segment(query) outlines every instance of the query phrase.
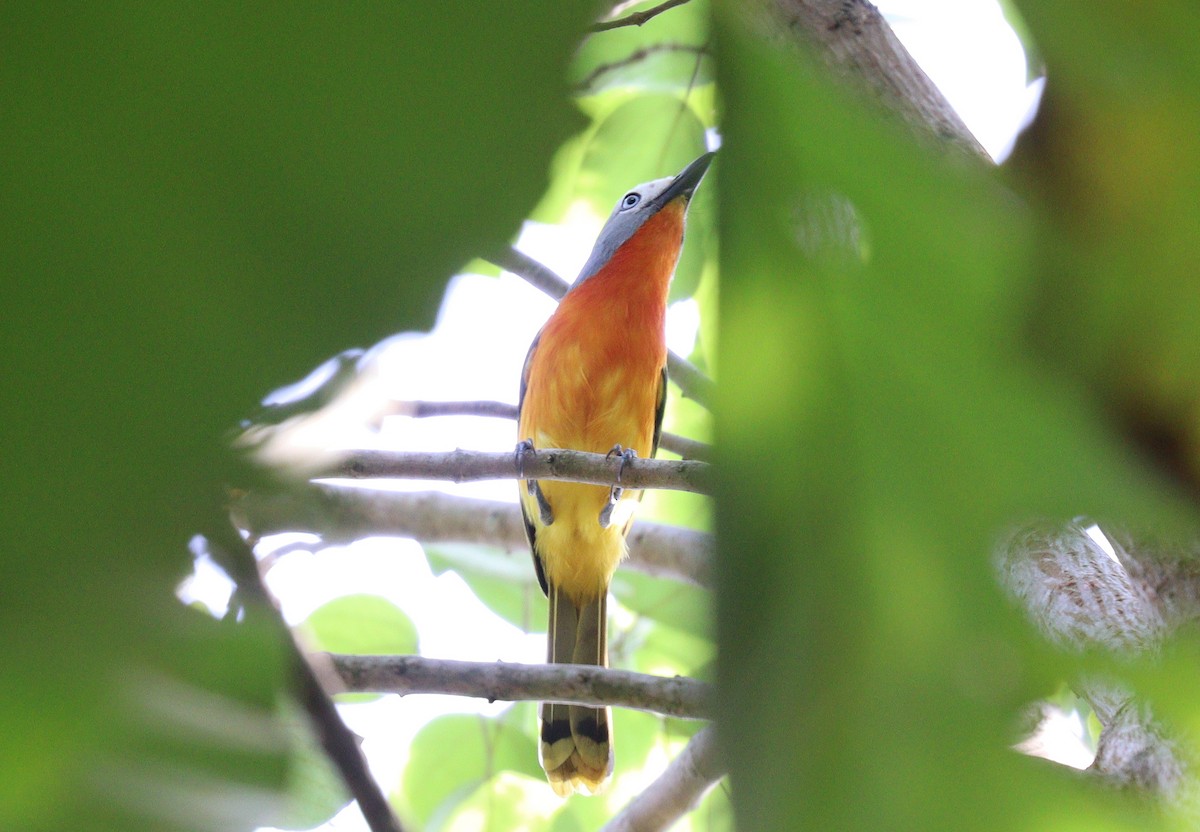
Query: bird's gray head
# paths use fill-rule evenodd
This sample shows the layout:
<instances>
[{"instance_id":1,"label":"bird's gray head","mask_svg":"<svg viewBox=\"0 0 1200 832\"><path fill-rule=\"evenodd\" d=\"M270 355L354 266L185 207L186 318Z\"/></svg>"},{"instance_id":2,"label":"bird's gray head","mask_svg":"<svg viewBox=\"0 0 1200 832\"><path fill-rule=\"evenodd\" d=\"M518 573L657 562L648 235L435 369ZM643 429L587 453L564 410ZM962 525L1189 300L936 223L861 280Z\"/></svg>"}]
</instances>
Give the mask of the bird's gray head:
<instances>
[{"instance_id":1,"label":"bird's gray head","mask_svg":"<svg viewBox=\"0 0 1200 832\"><path fill-rule=\"evenodd\" d=\"M620 199L598 237L591 254L575 282L577 285L600 270L620 247L631 238L642 225L666 205L681 197L688 200L700 183L715 154L710 152L694 160L678 175L655 180L635 186Z\"/></svg>"}]
</instances>

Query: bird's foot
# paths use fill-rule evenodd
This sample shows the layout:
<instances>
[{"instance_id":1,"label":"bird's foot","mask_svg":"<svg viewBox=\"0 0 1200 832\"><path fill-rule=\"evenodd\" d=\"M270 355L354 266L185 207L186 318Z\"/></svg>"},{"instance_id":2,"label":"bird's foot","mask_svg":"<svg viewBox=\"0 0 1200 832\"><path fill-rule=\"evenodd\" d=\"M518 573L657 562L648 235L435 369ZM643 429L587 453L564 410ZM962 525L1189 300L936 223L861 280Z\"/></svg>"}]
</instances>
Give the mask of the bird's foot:
<instances>
[{"instance_id":1,"label":"bird's foot","mask_svg":"<svg viewBox=\"0 0 1200 832\"><path fill-rule=\"evenodd\" d=\"M599 522L602 528L607 528L611 525L612 513L623 494L624 488L618 484L611 487L608 501L600 513ZM632 448L625 448L617 443L606 455L607 458L619 457L621 461L617 473L617 482L620 483L625 466L631 460L637 458L637 451Z\"/></svg>"},{"instance_id":2,"label":"bird's foot","mask_svg":"<svg viewBox=\"0 0 1200 832\"><path fill-rule=\"evenodd\" d=\"M515 447L514 454L514 461L519 478L524 476L524 463L525 455L534 450L534 444L532 438L528 438L518 442Z\"/></svg>"},{"instance_id":3,"label":"bird's foot","mask_svg":"<svg viewBox=\"0 0 1200 832\"><path fill-rule=\"evenodd\" d=\"M527 478L526 483L527 492L535 498L538 508L539 517L544 526L548 526L553 524L553 514L549 503L536 480ZM519 476L524 474L524 460L525 454L534 450L533 439L526 439L517 443L515 450L515 463Z\"/></svg>"}]
</instances>

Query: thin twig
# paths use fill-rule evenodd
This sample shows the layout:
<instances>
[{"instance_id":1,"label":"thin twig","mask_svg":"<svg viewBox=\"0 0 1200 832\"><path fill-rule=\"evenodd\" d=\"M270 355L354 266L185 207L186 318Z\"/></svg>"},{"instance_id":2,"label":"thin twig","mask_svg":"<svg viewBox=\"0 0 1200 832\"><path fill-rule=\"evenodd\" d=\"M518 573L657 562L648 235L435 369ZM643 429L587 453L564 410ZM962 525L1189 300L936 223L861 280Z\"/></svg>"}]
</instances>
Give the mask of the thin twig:
<instances>
[{"instance_id":1,"label":"thin twig","mask_svg":"<svg viewBox=\"0 0 1200 832\"><path fill-rule=\"evenodd\" d=\"M433 659L417 656L327 654L348 692L408 694L443 694L482 698L492 701L546 701L593 706L614 705L687 719L711 719L711 688L705 682L678 676L670 678L594 666L565 664L535 665L499 662L475 662Z\"/></svg>"},{"instance_id":2,"label":"thin twig","mask_svg":"<svg viewBox=\"0 0 1200 832\"><path fill-rule=\"evenodd\" d=\"M602 64L596 67L583 79L574 85L576 92L585 93L601 77L618 69L630 66L644 60L654 54L669 52L689 52L697 55L698 59L710 53L707 44L702 45L671 43L660 43L646 46L630 53L622 59Z\"/></svg>"},{"instance_id":3,"label":"thin twig","mask_svg":"<svg viewBox=\"0 0 1200 832\"><path fill-rule=\"evenodd\" d=\"M416 452L361 450L351 452L336 465L318 474L319 477L360 479L379 478L448 480L456 483L500 479L528 479L568 481L620 486L632 489L656 488L711 494L711 469L708 463L690 460L625 459L621 457L561 449L539 449L521 453L519 467L516 453L460 450L448 452Z\"/></svg>"},{"instance_id":4,"label":"thin twig","mask_svg":"<svg viewBox=\"0 0 1200 832\"><path fill-rule=\"evenodd\" d=\"M322 546L344 545L368 536L389 535L414 538L425 543L487 544L500 550L496 557L517 557L527 567L529 551L519 507L512 503L455 496L439 492L396 492L319 483L310 483L289 492L265 493L254 491L242 495L234 505L239 526L259 536L298 531L319 534ZM627 538L629 556L621 567L656 576L708 587L711 581L713 538L704 532L641 520L633 525Z\"/></svg>"},{"instance_id":5,"label":"thin twig","mask_svg":"<svg viewBox=\"0 0 1200 832\"><path fill-rule=\"evenodd\" d=\"M714 728L710 725L697 733L679 755L654 782L639 794L602 828L601 832L655 832L668 829L678 819L693 809L710 787L724 776L726 769L719 757Z\"/></svg>"},{"instance_id":6,"label":"thin twig","mask_svg":"<svg viewBox=\"0 0 1200 832\"><path fill-rule=\"evenodd\" d=\"M587 31L593 33L601 32L628 26L641 26L649 20L670 9L686 3L690 0L665 0L665 2L646 10L639 12L635 12L623 17L611 20L601 21L588 27Z\"/></svg>"},{"instance_id":7,"label":"thin twig","mask_svg":"<svg viewBox=\"0 0 1200 832\"><path fill-rule=\"evenodd\" d=\"M520 277L557 300L561 299L569 287L568 283L542 264L515 248L508 248L489 254L486 259L495 265ZM711 411L715 397L715 383L691 363L673 352L669 352L667 362L669 379L677 385L685 397L690 399Z\"/></svg>"},{"instance_id":8,"label":"thin twig","mask_svg":"<svg viewBox=\"0 0 1200 832\"><path fill-rule=\"evenodd\" d=\"M222 562L230 567L242 597L268 612L289 649L297 700L308 715L322 747L356 801L371 832L404 832L383 792L372 776L359 746L358 738L342 721L334 704L296 643L273 597L264 583L249 543L233 532L232 527L227 534L223 530L210 538L210 546L219 542Z\"/></svg>"},{"instance_id":9,"label":"thin twig","mask_svg":"<svg viewBox=\"0 0 1200 832\"><path fill-rule=\"evenodd\" d=\"M394 403L388 414L416 418L451 416L480 416L515 420L518 414L517 406L503 402L480 400L476 401L399 401ZM664 432L661 437L660 449L679 455L683 458L707 461L711 459L711 446L706 443L676 434Z\"/></svg>"}]
</instances>

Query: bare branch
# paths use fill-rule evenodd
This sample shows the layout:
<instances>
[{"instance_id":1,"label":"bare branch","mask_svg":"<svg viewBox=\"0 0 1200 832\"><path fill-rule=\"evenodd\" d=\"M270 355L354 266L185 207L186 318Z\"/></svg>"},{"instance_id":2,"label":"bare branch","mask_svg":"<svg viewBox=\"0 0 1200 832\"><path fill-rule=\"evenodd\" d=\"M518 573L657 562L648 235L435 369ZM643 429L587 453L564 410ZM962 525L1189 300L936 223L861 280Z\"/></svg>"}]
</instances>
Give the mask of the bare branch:
<instances>
[{"instance_id":1,"label":"bare branch","mask_svg":"<svg viewBox=\"0 0 1200 832\"><path fill-rule=\"evenodd\" d=\"M389 415L406 416L416 418L447 416L480 416L515 420L518 414L516 406L505 402L479 400L481 401L406 401L394 403ZM660 442L660 448L685 458L706 461L711 460L711 446L706 443L671 433L663 433Z\"/></svg>"},{"instance_id":2,"label":"bare branch","mask_svg":"<svg viewBox=\"0 0 1200 832\"><path fill-rule=\"evenodd\" d=\"M353 451L336 466L316 475L321 477L423 479L436 479L460 482L499 479L543 479L623 486L632 489L657 488L711 494L711 469L708 463L690 460L623 459L619 457L561 449L539 449L522 453L520 470L515 452L489 452L457 450L450 452Z\"/></svg>"},{"instance_id":3,"label":"bare branch","mask_svg":"<svg viewBox=\"0 0 1200 832\"><path fill-rule=\"evenodd\" d=\"M1071 652L1099 649L1123 657L1155 652L1175 628L1197 617L1197 562L1191 558L1161 558L1138 553L1136 547L1109 537L1113 550L1112 556L1078 524L1061 527L1034 526L1012 535L1000 549L998 565L1002 584L1011 592L1049 641ZM1118 784L1137 787L1170 799L1178 795L1186 766L1153 721L1148 708L1138 706L1130 692L1110 680L1089 679L1074 685L1079 693L1091 705L1102 725L1096 758L1091 770Z\"/></svg>"},{"instance_id":4,"label":"bare branch","mask_svg":"<svg viewBox=\"0 0 1200 832\"><path fill-rule=\"evenodd\" d=\"M631 66L655 54L671 52L686 52L701 56L709 55L709 49L707 45L684 44L674 43L658 43L641 48L630 53L622 59L602 64L596 67L584 78L575 85L575 90L579 92L586 92L601 77L620 68Z\"/></svg>"},{"instance_id":5,"label":"bare branch","mask_svg":"<svg viewBox=\"0 0 1200 832\"><path fill-rule=\"evenodd\" d=\"M439 542L490 544L527 562L528 544L518 507L514 503L458 497L438 492L394 492L312 483L288 493L269 494L254 492L243 494L234 505L238 525L261 536L290 531L311 531L320 535L325 545L347 543L372 535L392 535L414 538L428 543ZM710 581L713 542L710 535L690 529L640 521L634 524L628 536L629 557L622 566L656 576L707 586Z\"/></svg>"},{"instance_id":6,"label":"bare branch","mask_svg":"<svg viewBox=\"0 0 1200 832\"><path fill-rule=\"evenodd\" d=\"M856 77L874 97L924 135L932 135L941 146L952 146L991 163L991 158L940 91L915 61L892 31L876 7L866 0L772 0L787 28L802 34L820 58L839 75Z\"/></svg>"},{"instance_id":7,"label":"bare branch","mask_svg":"<svg viewBox=\"0 0 1200 832\"><path fill-rule=\"evenodd\" d=\"M569 283L543 264L514 247L499 249L485 258L495 265L523 279L557 301L565 295L570 287Z\"/></svg>"},{"instance_id":8,"label":"bare branch","mask_svg":"<svg viewBox=\"0 0 1200 832\"><path fill-rule=\"evenodd\" d=\"M1001 581L1018 600L1044 635L1054 644L1075 651L1097 648L1124 655L1157 648L1175 627L1198 616L1196 588L1199 565L1192 559L1148 557L1134 554L1129 546L1109 536L1115 554L1111 556L1078 524L1061 527L1034 526L1012 535L1002 548L999 563Z\"/></svg>"},{"instance_id":9,"label":"bare branch","mask_svg":"<svg viewBox=\"0 0 1200 832\"><path fill-rule=\"evenodd\" d=\"M357 803L371 832L402 832L402 827L384 793L371 774L360 748L358 738L343 722L333 702L297 644L274 599L264 582L249 543L245 541L230 527L227 533L224 527L207 541L216 554L219 546L220 561L229 567L243 597L267 613L287 644L292 667L296 698L308 716L323 749Z\"/></svg>"},{"instance_id":10,"label":"bare branch","mask_svg":"<svg viewBox=\"0 0 1200 832\"><path fill-rule=\"evenodd\" d=\"M1133 694L1118 685L1093 680L1076 686L1079 693L1091 706L1102 726L1095 758L1089 770L1122 787L1131 787L1145 793L1161 795L1169 799L1178 797L1186 775L1185 766L1174 745L1162 732L1145 705L1139 706Z\"/></svg>"},{"instance_id":11,"label":"bare branch","mask_svg":"<svg viewBox=\"0 0 1200 832\"><path fill-rule=\"evenodd\" d=\"M640 26L656 16L670 9L686 3L690 0L665 0L665 2L646 10L639 12L635 12L620 18L599 22L589 27L588 32L596 33L628 26Z\"/></svg>"},{"instance_id":12,"label":"bare branch","mask_svg":"<svg viewBox=\"0 0 1200 832\"><path fill-rule=\"evenodd\" d=\"M448 416L477 416L516 420L518 413L516 405L498 401L478 400L474 401L395 401L389 414L414 418L424 418Z\"/></svg>"},{"instance_id":13,"label":"bare branch","mask_svg":"<svg viewBox=\"0 0 1200 832\"><path fill-rule=\"evenodd\" d=\"M520 277L559 301L570 287L567 282L543 265L514 247L491 254L486 258L495 265ZM683 395L705 408L711 410L715 395L715 383L688 361L672 352L668 352L668 378L678 385Z\"/></svg>"},{"instance_id":14,"label":"bare branch","mask_svg":"<svg viewBox=\"0 0 1200 832\"><path fill-rule=\"evenodd\" d=\"M602 828L602 832L654 832L667 829L682 816L693 809L710 787L724 776L726 768L719 758L714 727L709 726L697 733L676 759L672 761L663 773Z\"/></svg>"},{"instance_id":15,"label":"bare branch","mask_svg":"<svg viewBox=\"0 0 1200 832\"><path fill-rule=\"evenodd\" d=\"M383 656L327 654L349 692L408 694L443 694L483 698L492 701L547 701L596 706L613 705L688 719L711 719L711 690L706 683L683 677L668 678L595 666L563 664L545 665L440 660L414 656Z\"/></svg>"}]
</instances>

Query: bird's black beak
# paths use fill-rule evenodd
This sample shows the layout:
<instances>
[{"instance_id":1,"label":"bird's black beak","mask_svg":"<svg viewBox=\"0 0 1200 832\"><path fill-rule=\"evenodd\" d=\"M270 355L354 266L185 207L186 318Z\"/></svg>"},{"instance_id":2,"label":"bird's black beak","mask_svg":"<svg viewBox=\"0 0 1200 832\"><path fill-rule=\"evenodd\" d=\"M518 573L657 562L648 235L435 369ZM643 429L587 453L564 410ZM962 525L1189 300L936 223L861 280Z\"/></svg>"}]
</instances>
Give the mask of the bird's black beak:
<instances>
[{"instance_id":1,"label":"bird's black beak","mask_svg":"<svg viewBox=\"0 0 1200 832\"><path fill-rule=\"evenodd\" d=\"M680 173L675 178L660 195L658 200L660 205L665 205L679 197L690 198L700 183L715 155L715 152L709 152L702 155L693 161Z\"/></svg>"}]
</instances>

